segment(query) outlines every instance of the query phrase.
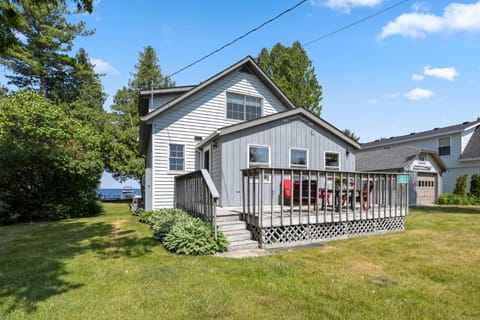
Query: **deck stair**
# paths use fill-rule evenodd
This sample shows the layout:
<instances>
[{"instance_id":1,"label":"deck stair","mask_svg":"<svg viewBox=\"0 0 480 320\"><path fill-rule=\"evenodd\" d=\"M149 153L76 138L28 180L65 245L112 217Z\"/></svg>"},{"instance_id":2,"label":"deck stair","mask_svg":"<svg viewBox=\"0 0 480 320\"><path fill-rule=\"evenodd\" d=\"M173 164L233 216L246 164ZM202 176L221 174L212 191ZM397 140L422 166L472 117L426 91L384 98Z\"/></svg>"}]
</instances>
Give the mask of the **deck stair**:
<instances>
[{"instance_id":1,"label":"deck stair","mask_svg":"<svg viewBox=\"0 0 480 320\"><path fill-rule=\"evenodd\" d=\"M251 233L246 227L246 223L240 219L240 213L233 211L228 211L226 212L219 212L216 218L217 224L227 240L229 241L229 246L227 247L227 251L243 250L252 249L257 249L259 245L258 241L251 240Z\"/></svg>"}]
</instances>

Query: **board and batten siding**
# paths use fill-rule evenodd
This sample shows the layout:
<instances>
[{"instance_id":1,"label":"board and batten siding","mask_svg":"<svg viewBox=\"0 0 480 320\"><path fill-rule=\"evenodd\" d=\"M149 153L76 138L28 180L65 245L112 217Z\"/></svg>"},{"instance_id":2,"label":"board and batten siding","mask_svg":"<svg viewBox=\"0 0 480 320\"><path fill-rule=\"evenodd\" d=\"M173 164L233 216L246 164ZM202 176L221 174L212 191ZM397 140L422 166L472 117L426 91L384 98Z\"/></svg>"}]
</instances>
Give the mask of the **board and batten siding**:
<instances>
[{"instance_id":1,"label":"board and batten siding","mask_svg":"<svg viewBox=\"0 0 480 320\"><path fill-rule=\"evenodd\" d=\"M226 92L231 92L254 96L262 98L263 116L287 110L286 108L272 92L254 75L237 71L227 75L168 110L156 117L152 122L152 196L152 208L156 209L174 206L174 176L182 173L176 172L169 172L169 144L173 143L185 145L185 173L193 171L197 168L195 153L198 142L193 139L198 135L204 139L220 128L241 122L226 118ZM216 150L212 147L212 153L215 157Z\"/></svg>"},{"instance_id":2,"label":"board and batten siding","mask_svg":"<svg viewBox=\"0 0 480 320\"><path fill-rule=\"evenodd\" d=\"M270 166L278 168L289 168L290 148L308 149L308 169L319 170L324 170L325 152L338 152L340 156L340 171L355 171L355 155L351 147L344 141L325 130L308 122L302 117L293 117L289 119L282 119L221 137L218 144L221 149L221 186L219 190L221 194L220 206L241 206L242 184L241 169L248 168L248 145L262 145L270 147ZM280 181L273 181L275 188L279 190ZM348 156L346 154L347 148L350 152Z\"/></svg>"}]
</instances>

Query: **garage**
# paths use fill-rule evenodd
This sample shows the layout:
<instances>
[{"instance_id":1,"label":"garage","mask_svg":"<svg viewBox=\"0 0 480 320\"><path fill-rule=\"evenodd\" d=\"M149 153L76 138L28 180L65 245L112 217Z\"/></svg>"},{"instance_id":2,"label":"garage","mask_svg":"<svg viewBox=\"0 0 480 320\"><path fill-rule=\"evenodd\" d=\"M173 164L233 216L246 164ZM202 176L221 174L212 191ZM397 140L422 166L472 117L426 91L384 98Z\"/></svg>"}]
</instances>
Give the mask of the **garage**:
<instances>
[{"instance_id":1,"label":"garage","mask_svg":"<svg viewBox=\"0 0 480 320\"><path fill-rule=\"evenodd\" d=\"M416 192L417 198L417 205L430 205L435 203L437 186L437 174L428 174L418 173L417 176Z\"/></svg>"}]
</instances>

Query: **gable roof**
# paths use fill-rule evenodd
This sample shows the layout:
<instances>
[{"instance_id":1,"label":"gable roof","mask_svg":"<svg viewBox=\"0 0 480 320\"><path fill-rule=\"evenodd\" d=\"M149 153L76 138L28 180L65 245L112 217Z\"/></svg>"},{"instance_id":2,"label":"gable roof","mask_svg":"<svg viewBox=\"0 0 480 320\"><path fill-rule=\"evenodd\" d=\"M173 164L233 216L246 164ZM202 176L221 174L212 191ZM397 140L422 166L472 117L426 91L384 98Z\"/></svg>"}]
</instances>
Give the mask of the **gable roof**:
<instances>
[{"instance_id":1,"label":"gable roof","mask_svg":"<svg viewBox=\"0 0 480 320\"><path fill-rule=\"evenodd\" d=\"M281 112L267 116L221 128L212 134L197 145L201 149L204 145L218 137L241 131L250 128L271 122L296 116L302 116L316 124L318 126L326 130L335 136L339 138L357 150L361 148L360 144L344 134L344 133L326 121L315 115L303 108L298 108L282 112Z\"/></svg>"},{"instance_id":2,"label":"gable roof","mask_svg":"<svg viewBox=\"0 0 480 320\"><path fill-rule=\"evenodd\" d=\"M477 127L464 150L460 158L461 161L474 160L480 160L480 126L478 127Z\"/></svg>"},{"instance_id":3,"label":"gable roof","mask_svg":"<svg viewBox=\"0 0 480 320\"><path fill-rule=\"evenodd\" d=\"M403 169L415 159L421 153L430 155L436 162L442 171L442 172L447 171L447 167L443 161L435 151L419 149L414 147L406 146L398 146L389 148L361 151L356 156L356 170L361 171L370 171L393 170L399 170Z\"/></svg>"},{"instance_id":4,"label":"gable roof","mask_svg":"<svg viewBox=\"0 0 480 320\"><path fill-rule=\"evenodd\" d=\"M256 75L272 92L287 108L294 109L295 107L291 101L286 96L258 65L251 56L248 56L205 81L187 91L181 95L153 111L145 115L140 117L141 121L148 122L160 114L176 106L181 102L215 82L221 79L227 75L238 70L246 70ZM140 94L151 94L151 91L145 90Z\"/></svg>"},{"instance_id":5,"label":"gable roof","mask_svg":"<svg viewBox=\"0 0 480 320\"><path fill-rule=\"evenodd\" d=\"M416 133L412 133L405 135L387 138L383 138L373 141L365 143L362 143L362 149L373 148L375 147L386 146L393 144L411 141L417 140L428 137L433 137L460 132L467 130L480 125L480 121L473 121L471 122L465 122L461 124L454 125L441 128L435 128L431 130L424 131Z\"/></svg>"}]
</instances>

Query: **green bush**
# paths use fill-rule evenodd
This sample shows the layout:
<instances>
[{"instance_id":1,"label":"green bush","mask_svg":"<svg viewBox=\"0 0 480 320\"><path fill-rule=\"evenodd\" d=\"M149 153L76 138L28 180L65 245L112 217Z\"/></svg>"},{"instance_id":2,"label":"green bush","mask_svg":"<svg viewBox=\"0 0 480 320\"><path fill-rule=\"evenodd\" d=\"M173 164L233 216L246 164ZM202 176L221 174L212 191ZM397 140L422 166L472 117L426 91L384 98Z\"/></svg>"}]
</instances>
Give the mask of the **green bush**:
<instances>
[{"instance_id":1,"label":"green bush","mask_svg":"<svg viewBox=\"0 0 480 320\"><path fill-rule=\"evenodd\" d=\"M164 239L163 243L166 249L178 254L193 255L201 255L212 254L218 251L222 251L228 244L222 233L218 231L218 240L215 241L214 233L211 227L196 217L188 220L175 223Z\"/></svg>"},{"instance_id":2,"label":"green bush","mask_svg":"<svg viewBox=\"0 0 480 320\"><path fill-rule=\"evenodd\" d=\"M455 194L449 193L443 193L438 198L436 202L437 204L446 205L480 205L480 197L478 197L471 195L465 195L463 196Z\"/></svg>"},{"instance_id":3,"label":"green bush","mask_svg":"<svg viewBox=\"0 0 480 320\"><path fill-rule=\"evenodd\" d=\"M140 210L138 213L139 221L145 223L150 224L149 218L155 213L155 212L151 210Z\"/></svg>"},{"instance_id":4,"label":"green bush","mask_svg":"<svg viewBox=\"0 0 480 320\"><path fill-rule=\"evenodd\" d=\"M457 177L455 187L453 193L457 195L464 196L467 194L467 183L468 175L461 175Z\"/></svg>"},{"instance_id":5,"label":"green bush","mask_svg":"<svg viewBox=\"0 0 480 320\"><path fill-rule=\"evenodd\" d=\"M480 173L476 173L478 174L474 174L471 176L470 189L470 194L477 197L480 197Z\"/></svg>"},{"instance_id":6,"label":"green bush","mask_svg":"<svg viewBox=\"0 0 480 320\"><path fill-rule=\"evenodd\" d=\"M162 209L157 211L156 211L150 216L149 221L155 236L161 241L163 241L165 237L170 231L173 225L177 223L182 223L193 218L185 212L181 210L173 209Z\"/></svg>"},{"instance_id":7,"label":"green bush","mask_svg":"<svg viewBox=\"0 0 480 320\"><path fill-rule=\"evenodd\" d=\"M101 208L96 204L96 191L103 169L100 140L88 126L84 126L66 113L62 107L53 104L38 94L28 91L20 91L12 95L0 99L0 224L46 220L53 220L98 214Z\"/></svg>"}]
</instances>

